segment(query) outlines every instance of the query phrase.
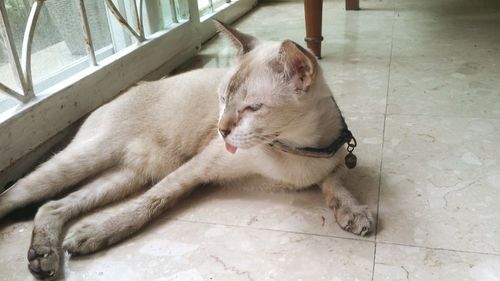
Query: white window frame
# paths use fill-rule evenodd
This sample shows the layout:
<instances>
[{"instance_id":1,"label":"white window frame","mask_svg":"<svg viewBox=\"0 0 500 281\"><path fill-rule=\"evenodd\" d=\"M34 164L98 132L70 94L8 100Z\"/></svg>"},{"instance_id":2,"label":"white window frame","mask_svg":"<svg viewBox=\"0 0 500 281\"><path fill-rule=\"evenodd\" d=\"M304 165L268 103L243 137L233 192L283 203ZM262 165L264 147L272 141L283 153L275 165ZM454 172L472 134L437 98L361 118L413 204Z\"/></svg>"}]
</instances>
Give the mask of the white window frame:
<instances>
[{"instance_id":1,"label":"white window frame","mask_svg":"<svg viewBox=\"0 0 500 281\"><path fill-rule=\"evenodd\" d=\"M213 36L217 30L209 19L214 17L228 23L232 22L250 10L257 4L257 0L240 0L229 3L200 20L197 0L187 0L190 14L190 19L184 22L174 23L170 29L157 32L148 37L142 42L138 42L129 46L91 66L81 69L66 79L39 92L24 92L33 97L27 97L28 101L21 105L0 114L0 190L7 182L15 179L23 174L34 163L20 160L29 158L29 153L39 155L44 153L39 150L48 150L43 144L93 110L117 96L120 92L129 87L150 73L155 71L167 73L180 65L194 55L200 48L201 44ZM22 64L26 60L25 56L17 61ZM43 0L37 0L34 5L42 4ZM26 78L20 70L20 79ZM28 47L27 55L31 53ZM117 20L110 18L110 22Z\"/></svg>"}]
</instances>

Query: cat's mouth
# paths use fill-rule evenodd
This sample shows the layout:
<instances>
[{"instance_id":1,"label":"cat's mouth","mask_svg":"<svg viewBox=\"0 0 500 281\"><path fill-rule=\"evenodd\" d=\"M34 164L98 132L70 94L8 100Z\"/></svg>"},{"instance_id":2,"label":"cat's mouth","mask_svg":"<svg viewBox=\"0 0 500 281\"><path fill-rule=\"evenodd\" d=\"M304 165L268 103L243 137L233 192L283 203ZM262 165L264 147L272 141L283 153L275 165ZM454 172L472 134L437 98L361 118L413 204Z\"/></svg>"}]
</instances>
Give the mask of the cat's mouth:
<instances>
[{"instance_id":1,"label":"cat's mouth","mask_svg":"<svg viewBox=\"0 0 500 281\"><path fill-rule=\"evenodd\" d=\"M259 144L267 144L273 142L279 135L279 133L274 133L272 134L263 135L259 134L243 134L245 135L238 134L229 136L226 138L224 138L224 144L225 148L229 153L234 154L236 153L237 149L241 148L242 149L247 149Z\"/></svg>"},{"instance_id":2,"label":"cat's mouth","mask_svg":"<svg viewBox=\"0 0 500 281\"><path fill-rule=\"evenodd\" d=\"M225 148L229 153L234 154L236 153L237 149L237 147L230 144L226 142L224 142L225 144Z\"/></svg>"}]
</instances>

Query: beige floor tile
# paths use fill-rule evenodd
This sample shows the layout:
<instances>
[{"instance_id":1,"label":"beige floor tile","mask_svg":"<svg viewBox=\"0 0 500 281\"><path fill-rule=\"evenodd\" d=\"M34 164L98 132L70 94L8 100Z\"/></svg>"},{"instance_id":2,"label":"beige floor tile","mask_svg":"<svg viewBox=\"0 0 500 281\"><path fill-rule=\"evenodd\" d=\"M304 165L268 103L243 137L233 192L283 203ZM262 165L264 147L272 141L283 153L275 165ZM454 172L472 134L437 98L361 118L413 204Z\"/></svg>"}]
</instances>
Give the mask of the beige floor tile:
<instances>
[{"instance_id":1,"label":"beige floor tile","mask_svg":"<svg viewBox=\"0 0 500 281\"><path fill-rule=\"evenodd\" d=\"M444 59L457 60L473 60L490 63L494 60L500 60L500 50L499 46L500 42L489 42L486 40L473 39L461 40L436 40L436 38L424 39L421 37L415 37L411 38L394 38L392 53L395 59L403 58L404 59L436 59L436 62L447 63ZM494 38L493 34L490 38Z\"/></svg>"},{"instance_id":2,"label":"beige floor tile","mask_svg":"<svg viewBox=\"0 0 500 281\"><path fill-rule=\"evenodd\" d=\"M436 1L432 2L410 1L401 1L397 3L395 21L388 103L388 113L436 115L496 118L500 116L500 96L498 95L500 66L500 40L498 27L500 23L500 5L491 1Z\"/></svg>"},{"instance_id":3,"label":"beige floor tile","mask_svg":"<svg viewBox=\"0 0 500 281\"><path fill-rule=\"evenodd\" d=\"M476 1L468 1L464 0L460 1L452 0L428 1L400 0L394 2L395 9L401 14L412 16L411 20L417 21L423 18L441 19L443 22L451 19L472 18L484 18L490 15L497 13L500 5L497 1L486 0Z\"/></svg>"},{"instance_id":4,"label":"beige floor tile","mask_svg":"<svg viewBox=\"0 0 500 281\"><path fill-rule=\"evenodd\" d=\"M338 40L343 40L347 43L354 42L360 42L365 44L370 43L389 43L389 46L392 39L392 30L394 14L393 10L381 11L376 12L366 11L357 11L349 12L341 11L340 13L330 16L325 12L322 31L323 32L324 42L327 43ZM371 51L367 47L364 51ZM391 51L388 47L385 51Z\"/></svg>"},{"instance_id":5,"label":"beige floor tile","mask_svg":"<svg viewBox=\"0 0 500 281\"><path fill-rule=\"evenodd\" d=\"M228 281L245 280L371 280L374 244L372 242L339 240L334 238L213 225L160 220L138 235L116 246L93 255L79 258L73 258L65 262L65 280L72 281L116 280L125 281L147 280L158 281L189 281L212 280ZM0 281L22 280L33 280L26 267L25 252L30 239L31 223L15 223L2 230L0 249L2 254L0 258Z\"/></svg>"},{"instance_id":6,"label":"beige floor tile","mask_svg":"<svg viewBox=\"0 0 500 281\"><path fill-rule=\"evenodd\" d=\"M402 246L379 243L376 250L376 260L374 270L374 281L437 281L450 280L473 281L492 281L497 280L500 275L500 256L458 252L442 250Z\"/></svg>"},{"instance_id":7,"label":"beige floor tile","mask_svg":"<svg viewBox=\"0 0 500 281\"><path fill-rule=\"evenodd\" d=\"M388 79L389 71L388 72L389 58L345 56L341 56L338 60L334 57L325 56L320 62L324 72L324 76L327 77L327 82L339 106L343 112L356 113L367 113L384 114L386 109L386 103Z\"/></svg>"},{"instance_id":8,"label":"beige floor tile","mask_svg":"<svg viewBox=\"0 0 500 281\"><path fill-rule=\"evenodd\" d=\"M322 57L321 61L328 59L332 60L336 62L347 59L363 57L389 61L391 53L391 44L392 40L391 38L376 40L351 38L348 36L345 37L327 38L322 45Z\"/></svg>"},{"instance_id":9,"label":"beige floor tile","mask_svg":"<svg viewBox=\"0 0 500 281\"><path fill-rule=\"evenodd\" d=\"M500 225L497 219L500 215L500 206L496 203L500 197L500 146L497 140L500 132L500 124L498 120L486 119L444 118L414 116L389 116L386 122L379 215L379 232L376 240L413 245L490 253L500 253Z\"/></svg>"},{"instance_id":10,"label":"beige floor tile","mask_svg":"<svg viewBox=\"0 0 500 281\"><path fill-rule=\"evenodd\" d=\"M487 61L500 58L498 27L500 23L500 5L496 8L492 6L493 2L482 4L478 2L436 1L442 4L438 7L428 7L424 10L402 10L397 12L394 23L393 57L408 57L417 58L422 57L476 59L482 59ZM464 3L468 3L464 6L460 6Z\"/></svg>"},{"instance_id":11,"label":"beige floor tile","mask_svg":"<svg viewBox=\"0 0 500 281\"><path fill-rule=\"evenodd\" d=\"M483 59L450 57L446 58L399 58L393 57L391 65L391 79L389 87L388 114L416 114L450 116L479 117L500 117L500 97L498 90L500 83L498 76L500 72L500 61Z\"/></svg>"}]
</instances>

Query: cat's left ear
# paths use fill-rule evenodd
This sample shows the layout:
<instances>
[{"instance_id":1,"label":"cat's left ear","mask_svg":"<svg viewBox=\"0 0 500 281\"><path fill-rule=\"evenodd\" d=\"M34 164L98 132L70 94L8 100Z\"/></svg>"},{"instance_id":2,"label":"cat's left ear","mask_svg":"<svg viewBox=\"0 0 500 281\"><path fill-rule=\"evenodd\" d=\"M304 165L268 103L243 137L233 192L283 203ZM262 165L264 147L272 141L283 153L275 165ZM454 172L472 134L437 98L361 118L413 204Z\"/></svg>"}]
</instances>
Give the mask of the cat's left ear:
<instances>
[{"instance_id":1,"label":"cat's left ear","mask_svg":"<svg viewBox=\"0 0 500 281\"><path fill-rule=\"evenodd\" d=\"M282 74L287 81L293 83L297 90L306 91L308 90L315 78L317 73L318 65L314 55L296 43L290 40L285 40L280 47L278 57L271 62L271 68L276 72Z\"/></svg>"},{"instance_id":2,"label":"cat's left ear","mask_svg":"<svg viewBox=\"0 0 500 281\"><path fill-rule=\"evenodd\" d=\"M237 56L241 56L247 53L257 46L258 40L254 37L250 35L241 32L233 28L218 20L213 19L213 21L219 31L229 39L237 51Z\"/></svg>"}]
</instances>

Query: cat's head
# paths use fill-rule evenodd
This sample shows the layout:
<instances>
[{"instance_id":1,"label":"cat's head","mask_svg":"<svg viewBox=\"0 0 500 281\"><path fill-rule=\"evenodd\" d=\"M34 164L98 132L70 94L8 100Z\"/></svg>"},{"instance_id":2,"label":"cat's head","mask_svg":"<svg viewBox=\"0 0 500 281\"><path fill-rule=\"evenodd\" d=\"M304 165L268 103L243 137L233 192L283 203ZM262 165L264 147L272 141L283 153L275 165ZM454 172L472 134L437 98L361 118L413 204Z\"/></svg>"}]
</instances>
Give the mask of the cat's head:
<instances>
[{"instance_id":1,"label":"cat's head","mask_svg":"<svg viewBox=\"0 0 500 281\"><path fill-rule=\"evenodd\" d=\"M287 40L280 42L261 42L254 37L240 32L220 22L216 22L218 29L229 39L236 49L238 58L236 65L226 76L222 81L219 88L219 104L220 108L219 121L219 131L225 142L227 151L234 153L237 148L249 148L259 144L268 143L290 130L295 130L294 126L305 114L308 109L304 104L310 99L309 89L313 86L318 72L318 65L314 55L293 41Z\"/></svg>"}]
</instances>

